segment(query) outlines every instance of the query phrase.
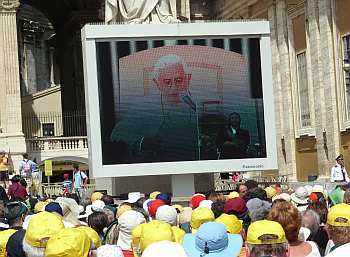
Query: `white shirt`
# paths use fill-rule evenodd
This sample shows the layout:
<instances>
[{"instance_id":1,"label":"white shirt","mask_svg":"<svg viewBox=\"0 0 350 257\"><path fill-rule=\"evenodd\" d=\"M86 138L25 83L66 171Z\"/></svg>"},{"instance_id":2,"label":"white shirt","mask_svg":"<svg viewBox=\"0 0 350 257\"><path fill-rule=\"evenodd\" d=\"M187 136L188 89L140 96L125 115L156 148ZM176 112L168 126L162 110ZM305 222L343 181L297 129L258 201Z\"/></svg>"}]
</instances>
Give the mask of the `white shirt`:
<instances>
[{"instance_id":1,"label":"white shirt","mask_svg":"<svg viewBox=\"0 0 350 257\"><path fill-rule=\"evenodd\" d=\"M350 243L347 243L347 244L340 246L325 256L327 257L344 257L349 256L350 248Z\"/></svg>"},{"instance_id":2,"label":"white shirt","mask_svg":"<svg viewBox=\"0 0 350 257\"><path fill-rule=\"evenodd\" d=\"M344 173L346 182L350 182L350 180L349 178L346 170L345 167L341 168L341 165L337 164L336 165L332 167L331 174L331 182L339 181L343 181L343 171Z\"/></svg>"}]
</instances>

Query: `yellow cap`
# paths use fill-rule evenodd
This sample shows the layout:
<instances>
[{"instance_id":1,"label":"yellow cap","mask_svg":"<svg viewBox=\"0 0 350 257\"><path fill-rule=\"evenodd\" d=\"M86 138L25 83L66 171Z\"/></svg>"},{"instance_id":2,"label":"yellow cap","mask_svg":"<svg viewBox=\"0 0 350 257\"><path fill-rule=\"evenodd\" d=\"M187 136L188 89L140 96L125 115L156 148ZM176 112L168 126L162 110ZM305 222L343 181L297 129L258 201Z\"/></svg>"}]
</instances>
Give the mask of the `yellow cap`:
<instances>
[{"instance_id":1,"label":"yellow cap","mask_svg":"<svg viewBox=\"0 0 350 257\"><path fill-rule=\"evenodd\" d=\"M277 193L276 189L270 186L268 187L265 188L265 189L267 196L268 199L272 199L272 197L274 197Z\"/></svg>"},{"instance_id":2,"label":"yellow cap","mask_svg":"<svg viewBox=\"0 0 350 257\"><path fill-rule=\"evenodd\" d=\"M156 197L162 192L156 191L155 191L151 193L149 197L151 199L156 199Z\"/></svg>"},{"instance_id":3,"label":"yellow cap","mask_svg":"<svg viewBox=\"0 0 350 257\"><path fill-rule=\"evenodd\" d=\"M36 203L34 207L34 213L38 213L43 211L45 207L49 202L46 202L40 201Z\"/></svg>"},{"instance_id":4,"label":"yellow cap","mask_svg":"<svg viewBox=\"0 0 350 257\"><path fill-rule=\"evenodd\" d=\"M231 199L239 197L239 193L235 191L231 192L230 191L229 195L226 196L228 197L226 198Z\"/></svg>"},{"instance_id":5,"label":"yellow cap","mask_svg":"<svg viewBox=\"0 0 350 257\"><path fill-rule=\"evenodd\" d=\"M175 239L173 231L171 226L168 224L162 221L156 220L154 220L150 222L145 224L142 224L135 228L132 232L132 238L133 246L141 250L141 252L149 245L155 242L162 241L174 241Z\"/></svg>"},{"instance_id":6,"label":"yellow cap","mask_svg":"<svg viewBox=\"0 0 350 257\"><path fill-rule=\"evenodd\" d=\"M343 203L339 204L338 204L330 208L327 218L327 224L337 227L350 227L350 205ZM338 219L343 219L343 223L342 220L336 220Z\"/></svg>"},{"instance_id":7,"label":"yellow cap","mask_svg":"<svg viewBox=\"0 0 350 257\"><path fill-rule=\"evenodd\" d=\"M220 223L226 226L227 232L231 234L238 234L241 232L242 228L242 221L238 219L235 215L222 214L221 216L216 219L216 222Z\"/></svg>"},{"instance_id":8,"label":"yellow cap","mask_svg":"<svg viewBox=\"0 0 350 257\"><path fill-rule=\"evenodd\" d=\"M72 228L65 228L55 235L51 237L47 243L45 253L45 257L87 257L89 253L91 244L90 239L85 232L78 229Z\"/></svg>"},{"instance_id":9,"label":"yellow cap","mask_svg":"<svg viewBox=\"0 0 350 257\"><path fill-rule=\"evenodd\" d=\"M100 199L104 196L103 195L101 192L94 192L91 196L91 202L95 202L97 200L102 200Z\"/></svg>"},{"instance_id":10,"label":"yellow cap","mask_svg":"<svg viewBox=\"0 0 350 257\"><path fill-rule=\"evenodd\" d=\"M93 229L87 226L80 226L76 228L78 229L85 232L90 239L94 244L96 248L100 247L102 244L101 240L97 232Z\"/></svg>"},{"instance_id":11,"label":"yellow cap","mask_svg":"<svg viewBox=\"0 0 350 257\"><path fill-rule=\"evenodd\" d=\"M41 248L45 247L48 239L59 232L60 230L64 229L64 225L61 219L57 216L51 213L45 211L34 215L33 216L30 221L25 235L25 241L30 245L34 247Z\"/></svg>"},{"instance_id":12,"label":"yellow cap","mask_svg":"<svg viewBox=\"0 0 350 257\"><path fill-rule=\"evenodd\" d=\"M192 232L192 233L196 233L199 227L203 224L207 222L214 221L215 219L214 213L209 209L204 207L201 207L197 208L192 212L190 226L191 224Z\"/></svg>"},{"instance_id":13,"label":"yellow cap","mask_svg":"<svg viewBox=\"0 0 350 257\"><path fill-rule=\"evenodd\" d=\"M48 198L48 200L47 198L45 202L48 203L46 204L53 202L54 202L54 200L50 198Z\"/></svg>"},{"instance_id":14,"label":"yellow cap","mask_svg":"<svg viewBox=\"0 0 350 257\"><path fill-rule=\"evenodd\" d=\"M282 227L278 222L266 220L261 220L253 223L249 226L247 234L247 238L246 242L249 244L257 245L264 244L274 244L287 243L287 239L286 238L285 233ZM265 236L263 235L268 235L271 237L270 238L262 240L261 236Z\"/></svg>"},{"instance_id":15,"label":"yellow cap","mask_svg":"<svg viewBox=\"0 0 350 257\"><path fill-rule=\"evenodd\" d=\"M118 218L125 212L129 210L132 210L132 207L130 205L126 204L121 204L118 208L116 215L116 218Z\"/></svg>"},{"instance_id":16,"label":"yellow cap","mask_svg":"<svg viewBox=\"0 0 350 257\"><path fill-rule=\"evenodd\" d=\"M16 231L17 230L11 229L6 229L8 230L1 231L0 234L0 257L5 257L6 249L6 245L9 239Z\"/></svg>"},{"instance_id":17,"label":"yellow cap","mask_svg":"<svg viewBox=\"0 0 350 257\"><path fill-rule=\"evenodd\" d=\"M178 209L176 210L180 212L178 213L182 213L184 211L184 207L178 204L173 205L171 206L174 207L176 209Z\"/></svg>"}]
</instances>

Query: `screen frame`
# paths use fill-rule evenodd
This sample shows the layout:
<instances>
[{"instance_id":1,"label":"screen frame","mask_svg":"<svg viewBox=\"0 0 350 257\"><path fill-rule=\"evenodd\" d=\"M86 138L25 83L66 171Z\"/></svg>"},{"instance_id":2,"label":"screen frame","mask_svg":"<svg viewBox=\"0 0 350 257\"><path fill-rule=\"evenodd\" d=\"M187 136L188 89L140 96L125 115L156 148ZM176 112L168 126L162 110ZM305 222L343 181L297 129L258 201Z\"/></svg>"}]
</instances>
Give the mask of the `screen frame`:
<instances>
[{"instance_id":1,"label":"screen frame","mask_svg":"<svg viewBox=\"0 0 350 257\"><path fill-rule=\"evenodd\" d=\"M270 30L269 21L238 21L236 22L216 22L194 23L160 24L143 24L85 25L81 31L83 52L85 95L89 152L89 163L90 173L94 178L140 176L153 175L206 173L236 171L254 171L277 170L277 156L274 99L273 94L272 64L271 53ZM197 37L212 38L218 37L243 38L260 38L260 45L262 80L266 151L266 158L229 159L225 160L208 160L172 162L125 164L103 165L101 136L99 88L98 81L96 43L106 41L131 40L171 40L185 38L199 38Z\"/></svg>"}]
</instances>

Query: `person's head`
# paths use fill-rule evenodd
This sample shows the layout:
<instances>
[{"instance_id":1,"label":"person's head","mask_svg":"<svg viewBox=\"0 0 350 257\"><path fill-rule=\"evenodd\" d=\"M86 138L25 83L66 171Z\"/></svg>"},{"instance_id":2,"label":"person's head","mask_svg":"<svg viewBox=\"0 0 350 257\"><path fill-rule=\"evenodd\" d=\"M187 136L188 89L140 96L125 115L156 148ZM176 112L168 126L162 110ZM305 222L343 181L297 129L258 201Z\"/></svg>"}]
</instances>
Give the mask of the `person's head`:
<instances>
[{"instance_id":1,"label":"person's head","mask_svg":"<svg viewBox=\"0 0 350 257\"><path fill-rule=\"evenodd\" d=\"M92 252L90 252L92 244L90 239L88 235L83 231L79 229L73 228L65 228L54 235L48 240L47 245L45 251L45 257L73 256L78 257L88 257L92 256Z\"/></svg>"},{"instance_id":2,"label":"person's head","mask_svg":"<svg viewBox=\"0 0 350 257\"><path fill-rule=\"evenodd\" d=\"M59 203L55 202L50 202L52 203L48 203L45 207L45 211L58 215L61 217L63 217L63 212L62 208Z\"/></svg>"},{"instance_id":3,"label":"person's head","mask_svg":"<svg viewBox=\"0 0 350 257\"><path fill-rule=\"evenodd\" d=\"M25 204L19 201L17 202L10 202L6 204L6 207L4 211L4 216L7 220L10 227L18 227L22 226L26 216L28 212L28 209Z\"/></svg>"},{"instance_id":4,"label":"person's head","mask_svg":"<svg viewBox=\"0 0 350 257\"><path fill-rule=\"evenodd\" d=\"M223 193L213 192L211 193L210 193L208 197L207 198L207 199L212 201L214 203L219 201L224 202L225 202L226 198Z\"/></svg>"},{"instance_id":5,"label":"person's head","mask_svg":"<svg viewBox=\"0 0 350 257\"><path fill-rule=\"evenodd\" d=\"M104 245L100 247L99 247L96 252L96 257L124 257L122 250L119 246L113 245Z\"/></svg>"},{"instance_id":6,"label":"person's head","mask_svg":"<svg viewBox=\"0 0 350 257\"><path fill-rule=\"evenodd\" d=\"M101 199L103 196L104 195L100 192L95 192L91 195L91 199L92 203L96 201L97 200L101 200Z\"/></svg>"},{"instance_id":7,"label":"person's head","mask_svg":"<svg viewBox=\"0 0 350 257\"><path fill-rule=\"evenodd\" d=\"M217 222L207 222L201 226L196 234L186 234L183 241L183 245L189 257L196 257L201 256L212 257L216 256L227 257L235 257L239 256L241 249L243 241L241 236L237 234L231 234L227 233L227 229L225 225Z\"/></svg>"},{"instance_id":8,"label":"person's head","mask_svg":"<svg viewBox=\"0 0 350 257\"><path fill-rule=\"evenodd\" d=\"M144 202L148 199L146 197L142 197L140 198L135 202L135 206L137 206L139 208L143 208L143 206Z\"/></svg>"},{"instance_id":9,"label":"person's head","mask_svg":"<svg viewBox=\"0 0 350 257\"><path fill-rule=\"evenodd\" d=\"M259 220L265 220L271 208L271 203L262 200L258 198L253 198L247 202L247 206L249 213L250 218L252 222Z\"/></svg>"},{"instance_id":10,"label":"person's head","mask_svg":"<svg viewBox=\"0 0 350 257\"><path fill-rule=\"evenodd\" d=\"M112 196L110 195L103 195L101 199L105 204L106 205L114 205L114 200Z\"/></svg>"},{"instance_id":11,"label":"person's head","mask_svg":"<svg viewBox=\"0 0 350 257\"><path fill-rule=\"evenodd\" d=\"M206 196L202 194L196 194L194 195L193 195L190 201L190 207L193 209L197 209L195 208L199 207L201 201L205 200L206 198Z\"/></svg>"},{"instance_id":12,"label":"person's head","mask_svg":"<svg viewBox=\"0 0 350 257\"><path fill-rule=\"evenodd\" d=\"M255 188L259 186L257 181L253 180L247 180L244 184L247 188L247 190L249 190L253 188Z\"/></svg>"},{"instance_id":13,"label":"person's head","mask_svg":"<svg viewBox=\"0 0 350 257\"><path fill-rule=\"evenodd\" d=\"M110 209L106 207L104 207L102 211L102 212L106 214L108 222L108 226L114 222L115 220L115 213Z\"/></svg>"},{"instance_id":14,"label":"person's head","mask_svg":"<svg viewBox=\"0 0 350 257\"><path fill-rule=\"evenodd\" d=\"M24 153L23 155L23 159L28 159L29 158L27 153Z\"/></svg>"},{"instance_id":15,"label":"person's head","mask_svg":"<svg viewBox=\"0 0 350 257\"><path fill-rule=\"evenodd\" d=\"M311 210L315 211L318 215L320 220L320 224L326 224L327 221L328 209L326 204L321 202L313 202L312 204L311 202L307 208L307 210Z\"/></svg>"},{"instance_id":16,"label":"person's head","mask_svg":"<svg viewBox=\"0 0 350 257\"><path fill-rule=\"evenodd\" d=\"M330 208L330 209L327 216L327 229L330 239L333 240L333 241L335 245L339 245L343 244L350 243L350 205L349 205L342 203L334 206Z\"/></svg>"},{"instance_id":17,"label":"person's head","mask_svg":"<svg viewBox=\"0 0 350 257\"><path fill-rule=\"evenodd\" d=\"M344 159L342 154L340 154L340 155L336 157L336 162L340 165L344 166Z\"/></svg>"},{"instance_id":18,"label":"person's head","mask_svg":"<svg viewBox=\"0 0 350 257\"><path fill-rule=\"evenodd\" d=\"M241 120L240 114L236 112L232 112L229 116L229 125L233 127L234 128L240 128Z\"/></svg>"},{"instance_id":19,"label":"person's head","mask_svg":"<svg viewBox=\"0 0 350 257\"><path fill-rule=\"evenodd\" d=\"M66 173L66 174L63 175L64 179L67 180L68 180L70 175Z\"/></svg>"},{"instance_id":20,"label":"person's head","mask_svg":"<svg viewBox=\"0 0 350 257\"><path fill-rule=\"evenodd\" d=\"M227 214L233 214L239 217L240 217L246 213L247 213L248 209L247 208L246 203L242 198L238 197L237 198L229 199L225 202L224 212Z\"/></svg>"},{"instance_id":21,"label":"person's head","mask_svg":"<svg viewBox=\"0 0 350 257\"><path fill-rule=\"evenodd\" d=\"M187 257L187 255L183 247L179 244L174 242L168 241L159 241L161 242L156 242L148 246L142 254L142 257L153 257L157 256L168 257Z\"/></svg>"},{"instance_id":22,"label":"person's head","mask_svg":"<svg viewBox=\"0 0 350 257\"><path fill-rule=\"evenodd\" d=\"M12 177L11 180L12 183L19 183L21 179L19 175L16 175Z\"/></svg>"},{"instance_id":23,"label":"person's head","mask_svg":"<svg viewBox=\"0 0 350 257\"><path fill-rule=\"evenodd\" d=\"M259 257L263 256L276 257L289 257L289 248L285 233L282 226L277 222L266 220L261 220L253 223L249 226L247 234L246 247L247 251L246 256L249 257Z\"/></svg>"},{"instance_id":24,"label":"person's head","mask_svg":"<svg viewBox=\"0 0 350 257\"><path fill-rule=\"evenodd\" d=\"M75 163L74 162L73 167L74 171L78 171L79 169L79 165Z\"/></svg>"},{"instance_id":25,"label":"person's head","mask_svg":"<svg viewBox=\"0 0 350 257\"><path fill-rule=\"evenodd\" d=\"M267 219L273 221L275 221L281 224L285 232L286 237L289 243L292 243L298 241L299 229L300 231L301 223L301 216L297 208L291 203L284 201L285 202L281 202L274 204L269 214Z\"/></svg>"},{"instance_id":26,"label":"person's head","mask_svg":"<svg viewBox=\"0 0 350 257\"><path fill-rule=\"evenodd\" d=\"M156 219L159 220L163 221L173 226L177 226L178 224L178 215L176 210L174 207L167 205L163 205L158 208L156 214Z\"/></svg>"},{"instance_id":27,"label":"person's head","mask_svg":"<svg viewBox=\"0 0 350 257\"><path fill-rule=\"evenodd\" d=\"M156 199L161 200L167 205L171 205L171 203L172 197L170 193L161 193L157 195Z\"/></svg>"},{"instance_id":28,"label":"person's head","mask_svg":"<svg viewBox=\"0 0 350 257\"><path fill-rule=\"evenodd\" d=\"M88 223L89 227L93 228L99 235L103 235L104 232L103 231L108 225L108 217L105 213L101 212L94 212L88 216Z\"/></svg>"},{"instance_id":29,"label":"person's head","mask_svg":"<svg viewBox=\"0 0 350 257\"><path fill-rule=\"evenodd\" d=\"M154 66L153 76L153 80L157 86L165 100L171 103L176 103L180 101L180 95L187 91L189 87L189 83L191 79L191 74L188 73L188 66L179 56L175 55L167 55L162 57L158 60Z\"/></svg>"},{"instance_id":30,"label":"person's head","mask_svg":"<svg viewBox=\"0 0 350 257\"><path fill-rule=\"evenodd\" d=\"M320 224L320 217L314 210L308 209L303 213L302 218L302 226L307 228L310 229L312 235L314 236L318 232Z\"/></svg>"},{"instance_id":31,"label":"person's head","mask_svg":"<svg viewBox=\"0 0 350 257\"><path fill-rule=\"evenodd\" d=\"M192 212L190 225L192 229L192 233L195 233L201 225L207 222L214 221L215 217L213 212L207 208L203 207L199 207Z\"/></svg>"},{"instance_id":32,"label":"person's head","mask_svg":"<svg viewBox=\"0 0 350 257\"><path fill-rule=\"evenodd\" d=\"M29 222L23 241L23 249L27 257L44 257L45 248L46 248L48 240L53 236L60 232L65 227L61 219L55 215L51 213L45 212L40 212L40 213L33 215Z\"/></svg>"},{"instance_id":33,"label":"person's head","mask_svg":"<svg viewBox=\"0 0 350 257\"><path fill-rule=\"evenodd\" d=\"M343 202L347 204L350 204L350 189L346 189L345 193L344 194Z\"/></svg>"},{"instance_id":34,"label":"person's head","mask_svg":"<svg viewBox=\"0 0 350 257\"><path fill-rule=\"evenodd\" d=\"M243 198L244 198L246 194L248 189L246 185L244 184L240 184L238 188L238 192L240 197Z\"/></svg>"},{"instance_id":35,"label":"person's head","mask_svg":"<svg viewBox=\"0 0 350 257\"><path fill-rule=\"evenodd\" d=\"M244 199L247 203L250 199L257 198L258 198L262 200L267 201L267 194L265 190L259 187L253 187L255 188L248 189L248 190L244 198Z\"/></svg>"},{"instance_id":36,"label":"person's head","mask_svg":"<svg viewBox=\"0 0 350 257\"><path fill-rule=\"evenodd\" d=\"M215 218L217 218L223 214L224 212L225 202L219 201L215 202L214 201L211 207L212 212L213 211Z\"/></svg>"}]
</instances>

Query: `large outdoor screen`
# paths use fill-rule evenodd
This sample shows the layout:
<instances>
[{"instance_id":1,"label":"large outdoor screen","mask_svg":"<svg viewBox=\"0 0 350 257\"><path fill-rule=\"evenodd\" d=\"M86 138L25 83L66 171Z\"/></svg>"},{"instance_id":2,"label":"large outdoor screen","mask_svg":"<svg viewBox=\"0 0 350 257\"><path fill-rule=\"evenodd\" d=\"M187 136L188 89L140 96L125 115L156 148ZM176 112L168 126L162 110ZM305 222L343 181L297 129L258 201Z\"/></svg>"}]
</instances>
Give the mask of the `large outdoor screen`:
<instances>
[{"instance_id":1,"label":"large outdoor screen","mask_svg":"<svg viewBox=\"0 0 350 257\"><path fill-rule=\"evenodd\" d=\"M86 96L88 114L90 166L95 177L196 173L276 169L276 160L270 52L268 22L177 24L167 25L94 25L86 26L83 31Z\"/></svg>"}]
</instances>

